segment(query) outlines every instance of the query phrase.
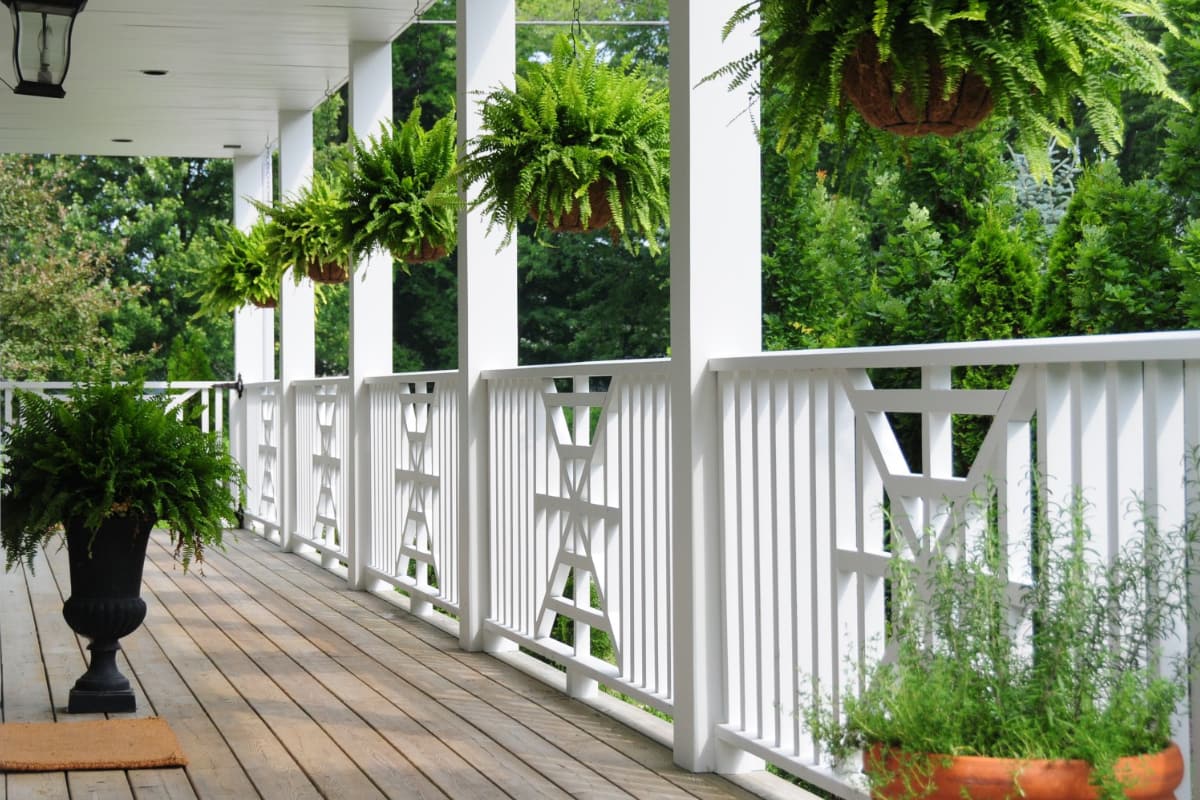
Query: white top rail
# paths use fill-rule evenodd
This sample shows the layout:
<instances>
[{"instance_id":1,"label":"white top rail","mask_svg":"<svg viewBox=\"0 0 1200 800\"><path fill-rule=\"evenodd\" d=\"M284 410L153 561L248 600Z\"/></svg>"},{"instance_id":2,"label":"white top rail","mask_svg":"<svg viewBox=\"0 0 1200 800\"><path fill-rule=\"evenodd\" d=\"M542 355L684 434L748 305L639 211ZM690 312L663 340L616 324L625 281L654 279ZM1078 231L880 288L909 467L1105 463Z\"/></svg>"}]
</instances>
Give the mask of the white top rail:
<instances>
[{"instance_id":1,"label":"white top rail","mask_svg":"<svg viewBox=\"0 0 1200 800\"><path fill-rule=\"evenodd\" d=\"M842 348L758 354L751 356L710 359L709 368L718 372L763 369L875 368L903 368L929 366L974 366L1042 363L1179 360L1200 360L1200 331L1071 337L1057 337L1023 340L926 344L863 348Z\"/></svg>"},{"instance_id":2,"label":"white top rail","mask_svg":"<svg viewBox=\"0 0 1200 800\"><path fill-rule=\"evenodd\" d=\"M350 386L350 378L343 376L329 376L331 377L296 380L292 382L292 387L302 387L339 386Z\"/></svg>"},{"instance_id":3,"label":"white top rail","mask_svg":"<svg viewBox=\"0 0 1200 800\"><path fill-rule=\"evenodd\" d=\"M631 375L661 372L664 367L670 363L670 358L656 358L654 359L636 359L525 366L495 370L486 370L482 372L482 378L489 380L508 378L563 377L583 374L590 375L603 375L614 374Z\"/></svg>"},{"instance_id":4,"label":"white top rail","mask_svg":"<svg viewBox=\"0 0 1200 800\"><path fill-rule=\"evenodd\" d=\"M433 382L456 378L460 373L456 370L399 373L377 376L366 377L364 382L368 385L383 385L395 383L426 382Z\"/></svg>"}]
</instances>

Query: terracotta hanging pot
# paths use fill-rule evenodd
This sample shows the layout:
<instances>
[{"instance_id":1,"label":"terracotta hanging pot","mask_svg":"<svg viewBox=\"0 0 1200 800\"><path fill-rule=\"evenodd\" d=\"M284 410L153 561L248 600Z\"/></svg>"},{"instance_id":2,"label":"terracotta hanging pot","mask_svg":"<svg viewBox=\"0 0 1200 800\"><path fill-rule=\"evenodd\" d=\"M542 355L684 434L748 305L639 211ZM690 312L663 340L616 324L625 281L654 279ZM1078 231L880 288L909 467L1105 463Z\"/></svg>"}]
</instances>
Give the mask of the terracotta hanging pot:
<instances>
[{"instance_id":1,"label":"terracotta hanging pot","mask_svg":"<svg viewBox=\"0 0 1200 800\"><path fill-rule=\"evenodd\" d=\"M959 800L967 795L977 800L1006 800L1011 797L1020 797L1024 800L1096 800L1099 796L1097 788L1089 783L1092 767L1084 760L1006 759L968 756L952 757L937 755L929 756L932 774L902 775L905 758L890 751L885 757L882 745L875 745L864 754L864 769L868 774L892 777L889 783L874 790L874 797L889 800L916 796L930 800ZM1119 759L1115 767L1115 775L1125 788L1128 800L1173 800L1175 788L1182 782L1184 763L1179 747L1173 743L1160 753Z\"/></svg>"},{"instance_id":2,"label":"terracotta hanging pot","mask_svg":"<svg viewBox=\"0 0 1200 800\"><path fill-rule=\"evenodd\" d=\"M273 299L263 300L253 299L252 297L251 304L256 307L263 309L273 309L277 307L277 300Z\"/></svg>"},{"instance_id":3,"label":"terracotta hanging pot","mask_svg":"<svg viewBox=\"0 0 1200 800\"><path fill-rule=\"evenodd\" d=\"M394 258L411 264L420 263L425 263L438 260L445 257L448 251L445 247L432 245L429 241L422 239L419 250L412 252L403 254L399 254L392 253Z\"/></svg>"},{"instance_id":4,"label":"terracotta hanging pot","mask_svg":"<svg viewBox=\"0 0 1200 800\"><path fill-rule=\"evenodd\" d=\"M923 106L918 106L909 87L897 96L894 92L892 64L880 62L876 39L872 34L862 37L858 46L848 57L843 74L842 91L867 123L876 128L907 137L931 134L948 137L973 129L989 116L994 106L991 90L977 74L966 72L956 91L944 99L945 74L939 64L931 64L927 95Z\"/></svg>"},{"instance_id":5,"label":"terracotta hanging pot","mask_svg":"<svg viewBox=\"0 0 1200 800\"><path fill-rule=\"evenodd\" d=\"M316 283L331 284L345 283L349 277L349 272L345 267L335 262L326 262L314 259L309 261L307 268L307 276Z\"/></svg>"},{"instance_id":6,"label":"terracotta hanging pot","mask_svg":"<svg viewBox=\"0 0 1200 800\"><path fill-rule=\"evenodd\" d=\"M608 198L610 182L604 178L588 187L588 196L591 209L591 213L586 227L581 224L580 204L576 202L570 211L560 216L558 225L547 224L551 231L562 233L581 233L600 229L606 226L612 221L613 213ZM536 220L540 219L537 209L531 209L531 216Z\"/></svg>"}]
</instances>

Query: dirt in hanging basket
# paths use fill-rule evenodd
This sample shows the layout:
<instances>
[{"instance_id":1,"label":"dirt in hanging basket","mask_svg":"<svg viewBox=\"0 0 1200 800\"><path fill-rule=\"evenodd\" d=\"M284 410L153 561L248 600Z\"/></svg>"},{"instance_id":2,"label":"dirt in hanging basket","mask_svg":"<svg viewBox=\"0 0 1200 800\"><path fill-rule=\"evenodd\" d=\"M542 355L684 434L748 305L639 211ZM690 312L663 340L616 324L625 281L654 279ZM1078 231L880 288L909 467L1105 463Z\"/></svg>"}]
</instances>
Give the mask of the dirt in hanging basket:
<instances>
[{"instance_id":1,"label":"dirt in hanging basket","mask_svg":"<svg viewBox=\"0 0 1200 800\"><path fill-rule=\"evenodd\" d=\"M346 282L349 277L348 269L335 262L325 262L314 260L307 264L307 276L315 282L326 284L338 284Z\"/></svg>"},{"instance_id":2,"label":"dirt in hanging basket","mask_svg":"<svg viewBox=\"0 0 1200 800\"><path fill-rule=\"evenodd\" d=\"M576 202L570 211L560 216L558 225L551 224L547 219L547 228L558 233L581 233L600 229L608 225L612 220L613 214L607 195L611 183L607 180L603 179L589 186L588 192L591 214L586 227L581 224L580 204ZM531 209L530 214L536 220L541 219L537 209Z\"/></svg>"},{"instance_id":3,"label":"dirt in hanging basket","mask_svg":"<svg viewBox=\"0 0 1200 800\"><path fill-rule=\"evenodd\" d=\"M893 91L893 70L890 63L880 63L876 37L867 35L847 60L842 81L843 92L869 125L905 137L931 134L948 137L973 129L989 116L995 104L989 88L977 74L967 72L963 77L956 92L943 99L945 75L939 64L931 64L930 78L924 106L919 108L914 101L912 90L907 88L898 96Z\"/></svg>"},{"instance_id":4,"label":"dirt in hanging basket","mask_svg":"<svg viewBox=\"0 0 1200 800\"><path fill-rule=\"evenodd\" d=\"M444 258L448 251L446 247L432 245L428 240L422 240L419 251L401 254L393 253L393 258L411 264L432 262Z\"/></svg>"}]
</instances>

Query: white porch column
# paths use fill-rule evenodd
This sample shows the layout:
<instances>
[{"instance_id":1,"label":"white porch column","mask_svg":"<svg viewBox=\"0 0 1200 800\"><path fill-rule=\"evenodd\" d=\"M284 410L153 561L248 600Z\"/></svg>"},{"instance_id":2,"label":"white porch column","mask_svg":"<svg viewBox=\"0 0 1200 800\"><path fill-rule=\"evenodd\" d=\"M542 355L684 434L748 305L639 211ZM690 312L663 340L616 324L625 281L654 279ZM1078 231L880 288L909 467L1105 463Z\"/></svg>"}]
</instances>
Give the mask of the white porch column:
<instances>
[{"instance_id":1,"label":"white porch column","mask_svg":"<svg viewBox=\"0 0 1200 800\"><path fill-rule=\"evenodd\" d=\"M240 374L247 383L274 379L275 364L274 353L275 335L273 310L246 305L235 313L235 375ZM258 218L259 213L250 200L269 202L273 193L270 152L265 150L257 156L237 157L233 159L234 226L246 232Z\"/></svg>"},{"instance_id":2,"label":"white porch column","mask_svg":"<svg viewBox=\"0 0 1200 800\"><path fill-rule=\"evenodd\" d=\"M315 498L297 497L298 453L296 449L294 392L291 385L294 381L315 377L315 317L313 285L307 277L297 286L293 278L293 269L304 269L304 265L295 265L283 275L279 306L281 315L280 389L277 412L280 421L279 448L279 462L283 477L281 489L282 498L277 501L280 515L281 546L289 550L294 548L294 536L299 502L315 502ZM310 182L313 170L313 132L311 111L281 111L279 115L279 156L281 193L286 197L293 195Z\"/></svg>"},{"instance_id":3,"label":"white porch column","mask_svg":"<svg viewBox=\"0 0 1200 800\"><path fill-rule=\"evenodd\" d=\"M247 382L273 380L275 370L275 344L274 311L246 305L236 311L234 317L235 357L234 374ZM244 232L252 226L259 213L249 200L269 202L272 195L272 176L270 150L265 150L257 156L237 157L233 159L233 224ZM250 447L255 446L246 440L250 430L243 403L236 397L231 401L230 418L230 438L232 454L244 466L247 462Z\"/></svg>"},{"instance_id":4,"label":"white porch column","mask_svg":"<svg viewBox=\"0 0 1200 800\"><path fill-rule=\"evenodd\" d=\"M471 650L508 648L500 642L485 642L483 624L488 608L490 577L489 548L488 402L487 387L480 374L485 369L511 367L517 365L517 284L515 243L498 251L502 233L487 234L488 221L479 211L460 214L458 245L458 286L460 402L460 487L459 510L460 556L460 638L463 649ZM460 143L471 139L481 130L478 93L502 81L510 85L515 71L515 0L460 0L457 5L457 99Z\"/></svg>"},{"instance_id":5,"label":"white porch column","mask_svg":"<svg viewBox=\"0 0 1200 800\"><path fill-rule=\"evenodd\" d=\"M371 500L371 448L369 398L365 377L392 373L393 268L391 255L377 249L360 260L350 282L350 342L349 365L352 393L350 424L350 464L347 469L349 507L344 518L350 521L348 580L351 586L360 589L368 588L363 569L370 564L372 536ZM350 45L349 121L352 129L362 140L377 133L384 124L392 119L392 75L391 42L355 42Z\"/></svg>"},{"instance_id":6,"label":"white porch column","mask_svg":"<svg viewBox=\"0 0 1200 800\"><path fill-rule=\"evenodd\" d=\"M754 49L749 25L742 25L724 45L721 41L722 25L745 0L670 0L670 77L672 149L671 202L671 292L674 665L675 675L675 762L693 771L734 771L752 767L754 762L725 755L714 732L723 719L722 615L718 411L716 377L706 369L710 357L758 352L761 348L760 163L748 92L730 93L722 81L700 82L718 67Z\"/></svg>"}]
</instances>

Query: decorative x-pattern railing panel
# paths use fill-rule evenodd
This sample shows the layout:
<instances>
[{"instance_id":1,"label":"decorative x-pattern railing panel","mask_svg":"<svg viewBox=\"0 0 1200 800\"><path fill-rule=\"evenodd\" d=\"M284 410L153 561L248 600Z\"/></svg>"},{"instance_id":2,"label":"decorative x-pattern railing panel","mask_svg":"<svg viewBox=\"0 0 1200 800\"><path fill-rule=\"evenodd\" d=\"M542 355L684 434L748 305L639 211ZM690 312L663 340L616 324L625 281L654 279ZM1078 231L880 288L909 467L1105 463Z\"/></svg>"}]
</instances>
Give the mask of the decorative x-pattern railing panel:
<instances>
[{"instance_id":1,"label":"decorative x-pattern railing panel","mask_svg":"<svg viewBox=\"0 0 1200 800\"><path fill-rule=\"evenodd\" d=\"M458 527L457 523L458 443L458 375L452 372L387 376L368 380L371 430L372 533L369 572L376 578L395 585L420 602L455 613L458 608Z\"/></svg>"},{"instance_id":2,"label":"decorative x-pattern railing panel","mask_svg":"<svg viewBox=\"0 0 1200 800\"><path fill-rule=\"evenodd\" d=\"M245 508L247 527L258 528L265 536L278 540L280 519L279 514L279 488L282 478L279 466L278 437L279 433L278 406L278 382L246 384L242 401L242 409L247 421L245 429L249 438L244 455L247 484Z\"/></svg>"},{"instance_id":3,"label":"decorative x-pattern railing panel","mask_svg":"<svg viewBox=\"0 0 1200 800\"><path fill-rule=\"evenodd\" d=\"M492 429L492 523L491 527L492 581L490 629L564 664L570 680L599 680L663 710L671 706L669 396L666 362L617 362L570 367L532 368L488 374Z\"/></svg>"},{"instance_id":4,"label":"decorative x-pattern railing panel","mask_svg":"<svg viewBox=\"0 0 1200 800\"><path fill-rule=\"evenodd\" d=\"M1140 531L1127 503L1143 497L1163 530L1181 524L1189 502L1183 477L1189 455L1200 443L1200 362L1155 347L1153 342L1135 339L1062 349L1034 342L973 349L966 345L899 350L855 351L718 361L721 408L727 723L720 733L725 740L782 764L816 784L845 794L847 787L830 771L803 723L801 703L813 696L814 683L836 696L857 677L856 663L885 656L886 572L892 548L923 560L933 547L960 543L982 529L989 502L1006 552L1014 590L1026 582L1035 473L1041 476L1041 498L1066 507L1077 488L1088 498L1087 517L1098 558L1105 558ZM974 426L975 452L956 452L952 433L958 426ZM971 390L961 386L966 366L972 371ZM1175 735L1187 741L1186 722Z\"/></svg>"},{"instance_id":5,"label":"decorative x-pattern railing panel","mask_svg":"<svg viewBox=\"0 0 1200 800\"><path fill-rule=\"evenodd\" d=\"M347 484L346 473L348 468L350 384L347 378L299 381L294 383L296 453L300 463L296 475L298 507L296 526L292 534L298 540L313 546L326 555L348 556Z\"/></svg>"}]
</instances>

